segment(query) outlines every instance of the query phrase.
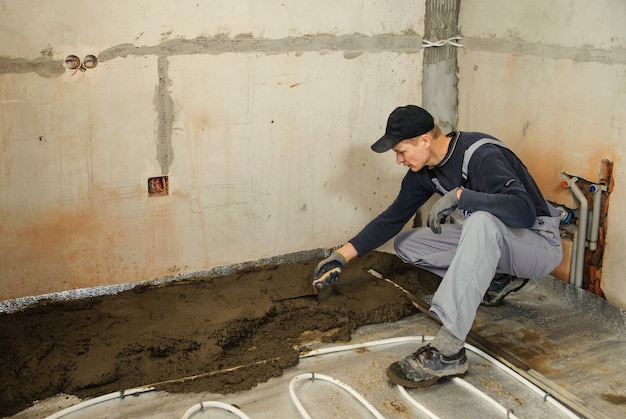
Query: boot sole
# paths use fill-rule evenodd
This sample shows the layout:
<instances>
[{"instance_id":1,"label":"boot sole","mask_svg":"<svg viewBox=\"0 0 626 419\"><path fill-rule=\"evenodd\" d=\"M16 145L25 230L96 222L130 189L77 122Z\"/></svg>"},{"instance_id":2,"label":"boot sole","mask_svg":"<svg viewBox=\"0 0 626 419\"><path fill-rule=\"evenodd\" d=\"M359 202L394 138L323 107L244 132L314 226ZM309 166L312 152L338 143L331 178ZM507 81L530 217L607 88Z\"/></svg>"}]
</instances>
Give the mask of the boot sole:
<instances>
[{"instance_id":1,"label":"boot sole","mask_svg":"<svg viewBox=\"0 0 626 419\"><path fill-rule=\"evenodd\" d=\"M428 380L421 381L417 382L409 380L394 373L394 371L389 367L387 370L386 374L390 381L395 384L402 386L406 388L418 388L431 386L441 379L446 378L461 377L466 375L467 371L457 374L442 376L436 376Z\"/></svg>"},{"instance_id":2,"label":"boot sole","mask_svg":"<svg viewBox=\"0 0 626 419\"><path fill-rule=\"evenodd\" d=\"M521 284L514 285L510 289L504 288L500 294L495 298L486 302L484 298L480 305L485 306L498 306L502 304L505 297L510 294L518 291L524 287L528 282L530 280L525 278Z\"/></svg>"}]
</instances>

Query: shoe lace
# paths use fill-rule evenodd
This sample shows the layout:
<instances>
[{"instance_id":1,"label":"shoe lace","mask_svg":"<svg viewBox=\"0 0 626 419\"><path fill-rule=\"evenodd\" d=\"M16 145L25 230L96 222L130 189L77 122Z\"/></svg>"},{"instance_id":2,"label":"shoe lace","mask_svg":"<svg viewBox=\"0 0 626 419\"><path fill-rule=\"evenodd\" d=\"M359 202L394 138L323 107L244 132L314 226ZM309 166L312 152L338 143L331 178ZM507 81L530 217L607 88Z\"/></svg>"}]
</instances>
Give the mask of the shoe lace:
<instances>
[{"instance_id":1,"label":"shoe lace","mask_svg":"<svg viewBox=\"0 0 626 419\"><path fill-rule=\"evenodd\" d=\"M432 349L429 343L425 346L421 347L410 356L414 359L418 359L420 356L425 360L426 360L430 359L433 355Z\"/></svg>"}]
</instances>

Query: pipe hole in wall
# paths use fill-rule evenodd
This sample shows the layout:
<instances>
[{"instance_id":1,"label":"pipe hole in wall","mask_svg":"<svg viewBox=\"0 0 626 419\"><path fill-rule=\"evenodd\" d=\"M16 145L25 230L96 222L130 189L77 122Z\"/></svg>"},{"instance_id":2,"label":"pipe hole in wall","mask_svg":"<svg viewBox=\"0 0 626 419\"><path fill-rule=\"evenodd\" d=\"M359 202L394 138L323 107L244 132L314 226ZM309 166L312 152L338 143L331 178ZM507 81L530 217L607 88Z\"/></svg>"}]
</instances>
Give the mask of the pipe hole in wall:
<instances>
[{"instance_id":1,"label":"pipe hole in wall","mask_svg":"<svg viewBox=\"0 0 626 419\"><path fill-rule=\"evenodd\" d=\"M77 69L81 66L80 59L75 55L69 55L65 58L64 63L65 65L68 69L73 70Z\"/></svg>"},{"instance_id":2,"label":"pipe hole in wall","mask_svg":"<svg viewBox=\"0 0 626 419\"><path fill-rule=\"evenodd\" d=\"M86 55L83 60L83 64L86 69L91 69L96 67L98 63L98 58L94 55Z\"/></svg>"},{"instance_id":3,"label":"pipe hole in wall","mask_svg":"<svg viewBox=\"0 0 626 419\"><path fill-rule=\"evenodd\" d=\"M94 54L89 54L84 57L82 61L75 55L69 55L64 59L64 64L68 69L73 70L77 70L71 75L73 75L78 71L84 72L89 69L92 69L96 67L98 63L98 59Z\"/></svg>"},{"instance_id":4,"label":"pipe hole in wall","mask_svg":"<svg viewBox=\"0 0 626 419\"><path fill-rule=\"evenodd\" d=\"M168 176L159 176L157 177L153 177L148 179L148 193L149 197L158 196L169 196L169 185Z\"/></svg>"}]
</instances>

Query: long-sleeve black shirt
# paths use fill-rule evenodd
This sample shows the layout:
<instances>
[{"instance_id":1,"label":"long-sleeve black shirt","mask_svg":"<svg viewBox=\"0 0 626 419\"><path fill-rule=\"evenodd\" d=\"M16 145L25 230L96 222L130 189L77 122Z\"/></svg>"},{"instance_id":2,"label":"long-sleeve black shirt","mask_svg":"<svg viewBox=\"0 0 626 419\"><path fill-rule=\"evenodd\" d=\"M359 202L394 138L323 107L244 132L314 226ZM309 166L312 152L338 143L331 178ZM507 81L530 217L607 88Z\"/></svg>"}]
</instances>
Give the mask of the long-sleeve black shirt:
<instances>
[{"instance_id":1,"label":"long-sleeve black shirt","mask_svg":"<svg viewBox=\"0 0 626 419\"><path fill-rule=\"evenodd\" d=\"M436 167L425 167L417 172L409 170L403 179L399 193L391 205L363 228L350 242L361 256L383 244L400 232L415 213L434 193L440 193L431 179L434 173L440 184L448 191L460 186L464 186L458 208L468 212L483 210L492 213L507 225L512 227L531 228L537 216L551 216L550 207L526 167L510 149L493 144L484 144L476 149L469 162L467 181L462 180L462 167L465 150L475 142L483 138L496 139L489 135L476 132L453 132L447 155Z\"/></svg>"}]
</instances>

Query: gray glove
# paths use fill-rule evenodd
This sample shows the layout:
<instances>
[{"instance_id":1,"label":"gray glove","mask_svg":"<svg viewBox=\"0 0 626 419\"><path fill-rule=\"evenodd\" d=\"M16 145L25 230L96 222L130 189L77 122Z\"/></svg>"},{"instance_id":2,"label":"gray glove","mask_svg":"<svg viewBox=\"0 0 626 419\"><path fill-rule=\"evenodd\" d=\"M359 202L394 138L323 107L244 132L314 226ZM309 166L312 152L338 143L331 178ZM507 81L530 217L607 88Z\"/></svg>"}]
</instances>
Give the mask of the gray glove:
<instances>
[{"instance_id":1,"label":"gray glove","mask_svg":"<svg viewBox=\"0 0 626 419\"><path fill-rule=\"evenodd\" d=\"M317 266L314 272L314 277L313 286L318 289L322 289L327 286L339 280L341 272L347 261L341 253L334 251L331 255L320 262Z\"/></svg>"},{"instance_id":2,"label":"gray glove","mask_svg":"<svg viewBox=\"0 0 626 419\"><path fill-rule=\"evenodd\" d=\"M441 233L441 222L458 207L457 190L459 188L455 188L447 193L438 200L436 201L431 210L427 219L427 226L429 226L434 233L439 234Z\"/></svg>"}]
</instances>

